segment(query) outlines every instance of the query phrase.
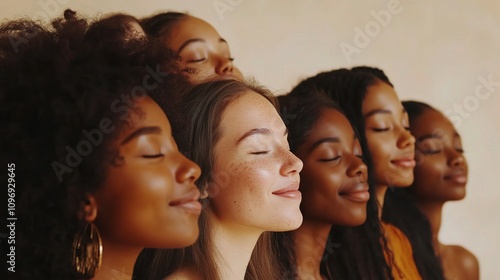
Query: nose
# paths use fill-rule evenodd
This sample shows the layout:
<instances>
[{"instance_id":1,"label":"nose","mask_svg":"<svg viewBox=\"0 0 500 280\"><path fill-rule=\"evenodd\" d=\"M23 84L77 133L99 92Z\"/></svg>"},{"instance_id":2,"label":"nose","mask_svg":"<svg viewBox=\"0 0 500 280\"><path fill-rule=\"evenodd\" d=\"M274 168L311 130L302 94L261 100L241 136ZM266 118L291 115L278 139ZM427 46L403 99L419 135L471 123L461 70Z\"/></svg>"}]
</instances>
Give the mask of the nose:
<instances>
[{"instance_id":1,"label":"nose","mask_svg":"<svg viewBox=\"0 0 500 280\"><path fill-rule=\"evenodd\" d=\"M233 63L231 58L223 57L219 59L219 60L215 70L216 74L221 75L223 75L232 74L234 69Z\"/></svg>"},{"instance_id":2,"label":"nose","mask_svg":"<svg viewBox=\"0 0 500 280\"><path fill-rule=\"evenodd\" d=\"M176 172L176 181L180 183L193 183L199 178L201 174L201 170L199 166L195 163L187 158L183 155L179 153L181 157L180 162L181 163L178 168Z\"/></svg>"},{"instance_id":3,"label":"nose","mask_svg":"<svg viewBox=\"0 0 500 280\"><path fill-rule=\"evenodd\" d=\"M362 159L354 155L352 155L352 160L351 160L347 170L347 175L350 177L365 177L362 179L366 179L367 171L367 166L363 163Z\"/></svg>"},{"instance_id":4,"label":"nose","mask_svg":"<svg viewBox=\"0 0 500 280\"><path fill-rule=\"evenodd\" d=\"M401 132L400 133L397 143L398 147L401 148L405 148L409 146L414 146L416 141L414 136L407 130L403 128Z\"/></svg>"},{"instance_id":5,"label":"nose","mask_svg":"<svg viewBox=\"0 0 500 280\"><path fill-rule=\"evenodd\" d=\"M452 149L449 156L448 165L452 167L458 167L463 166L467 163L463 154L459 152L454 149Z\"/></svg>"},{"instance_id":6,"label":"nose","mask_svg":"<svg viewBox=\"0 0 500 280\"><path fill-rule=\"evenodd\" d=\"M297 174L302 170L303 166L303 162L296 156L291 152L287 150L288 151L284 151L285 160L283 165L282 168L282 175L287 176L285 175L292 174Z\"/></svg>"}]
</instances>

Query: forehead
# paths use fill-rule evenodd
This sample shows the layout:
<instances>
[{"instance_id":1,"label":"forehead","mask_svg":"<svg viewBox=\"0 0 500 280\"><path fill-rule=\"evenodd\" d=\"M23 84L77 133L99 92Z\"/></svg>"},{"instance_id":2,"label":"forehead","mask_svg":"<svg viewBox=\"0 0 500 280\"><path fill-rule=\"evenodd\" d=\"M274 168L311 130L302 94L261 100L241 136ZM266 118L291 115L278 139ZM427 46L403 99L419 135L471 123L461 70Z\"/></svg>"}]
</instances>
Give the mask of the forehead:
<instances>
[{"instance_id":1,"label":"forehead","mask_svg":"<svg viewBox=\"0 0 500 280\"><path fill-rule=\"evenodd\" d=\"M206 38L218 38L219 40L220 36L213 26L206 22L198 18L190 16L187 16L179 20L179 22L175 24L167 41L172 49L176 50L187 40L197 38L203 39Z\"/></svg>"},{"instance_id":2,"label":"forehead","mask_svg":"<svg viewBox=\"0 0 500 280\"><path fill-rule=\"evenodd\" d=\"M421 136L433 133L444 134L448 136L452 136L456 134L456 130L450 120L440 112L432 109L428 109L423 112L416 118L412 118L410 121L410 128L413 135L417 138Z\"/></svg>"},{"instance_id":3,"label":"forehead","mask_svg":"<svg viewBox=\"0 0 500 280\"><path fill-rule=\"evenodd\" d=\"M368 113L369 111L383 108L394 109L402 109L403 107L394 89L389 85L383 82L380 82L368 87L364 98L362 107L363 114Z\"/></svg>"},{"instance_id":4,"label":"forehead","mask_svg":"<svg viewBox=\"0 0 500 280\"><path fill-rule=\"evenodd\" d=\"M130 131L136 129L141 126L158 126L166 130L170 127L170 125L167 117L163 111L156 102L149 97L146 98L135 103L136 108L130 108L130 113L128 121L128 124L124 126L124 131Z\"/></svg>"},{"instance_id":5,"label":"forehead","mask_svg":"<svg viewBox=\"0 0 500 280\"><path fill-rule=\"evenodd\" d=\"M333 108L323 108L321 114L319 118L311 131L310 138L321 138L332 137L332 136L344 138L344 137L348 137L352 138L354 136L354 132L349 122L345 116L337 110Z\"/></svg>"},{"instance_id":6,"label":"forehead","mask_svg":"<svg viewBox=\"0 0 500 280\"><path fill-rule=\"evenodd\" d=\"M227 105L222 114L220 126L223 135L232 135L232 137L237 137L242 135L251 129L260 128L266 128L272 131L277 132L278 129L281 134L285 128L285 127L277 111L270 101L254 91L248 90L243 93Z\"/></svg>"}]
</instances>

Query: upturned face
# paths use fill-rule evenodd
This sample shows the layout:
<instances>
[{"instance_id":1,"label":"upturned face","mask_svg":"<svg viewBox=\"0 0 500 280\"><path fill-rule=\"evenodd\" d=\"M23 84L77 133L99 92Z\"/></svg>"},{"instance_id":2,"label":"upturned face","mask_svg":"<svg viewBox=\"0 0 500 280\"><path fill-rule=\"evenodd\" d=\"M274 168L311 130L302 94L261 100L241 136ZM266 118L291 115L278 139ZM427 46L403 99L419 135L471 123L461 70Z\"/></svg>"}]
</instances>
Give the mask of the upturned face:
<instances>
[{"instance_id":1,"label":"upturned face","mask_svg":"<svg viewBox=\"0 0 500 280\"><path fill-rule=\"evenodd\" d=\"M220 125L220 137L214 148L213 181L209 184L208 188L212 210L219 222L232 227L244 229L248 231L286 231L298 228L302 222L302 215L299 209L301 194L298 190L300 181L299 174L302 168L302 162L290 152L287 137L287 130L277 111L269 101L262 96L252 91L247 91L231 102L222 113Z\"/></svg>"},{"instance_id":2,"label":"upturned face","mask_svg":"<svg viewBox=\"0 0 500 280\"><path fill-rule=\"evenodd\" d=\"M432 109L428 109L415 119L411 121L411 131L417 140L416 145L417 159L417 164L414 172L415 176L415 180L412 188L412 192L418 200L443 202L451 200L458 200L463 199L466 193L465 186L467 182L468 168L463 149L460 136L455 129L451 122L441 113Z\"/></svg>"},{"instance_id":3,"label":"upturned face","mask_svg":"<svg viewBox=\"0 0 500 280\"><path fill-rule=\"evenodd\" d=\"M361 159L361 147L349 122L343 114L332 108L325 108L304 142L296 149L295 154L304 162L304 167L301 173L301 179L300 190L303 195L301 209L305 220L315 221L329 224L351 226L361 225L366 219L366 205L369 198L367 179L367 168Z\"/></svg>"},{"instance_id":4,"label":"upturned face","mask_svg":"<svg viewBox=\"0 0 500 280\"><path fill-rule=\"evenodd\" d=\"M181 69L191 68L196 70L194 74L188 74L187 76L191 83L196 84L208 79L228 79L243 80L243 76L239 70L233 64L234 59L231 54L227 41L221 37L215 29L208 23L196 17L187 16L182 19L174 26L170 35L166 40L167 47L176 52L181 58L179 65Z\"/></svg>"},{"instance_id":5,"label":"upturned face","mask_svg":"<svg viewBox=\"0 0 500 280\"><path fill-rule=\"evenodd\" d=\"M413 181L413 169L415 165L414 156L414 150L415 138L409 133L409 122L407 113L393 88L386 83L380 82L368 88L362 106L362 112L365 122L365 133L369 150L371 154L373 162L373 171L374 177L376 185L387 185L397 187L408 187Z\"/></svg>"},{"instance_id":6,"label":"upturned face","mask_svg":"<svg viewBox=\"0 0 500 280\"><path fill-rule=\"evenodd\" d=\"M94 194L97 206L97 216L95 222L101 234L104 243L133 247L174 248L192 245L198 236L198 225L197 221L201 211L201 206L198 200L200 194L194 183L200 175L199 167L180 153L172 136L169 121L158 105L150 97L136 103L141 114L132 113L128 123L124 127L115 144L118 148L120 162L110 166L103 188Z\"/></svg>"}]
</instances>

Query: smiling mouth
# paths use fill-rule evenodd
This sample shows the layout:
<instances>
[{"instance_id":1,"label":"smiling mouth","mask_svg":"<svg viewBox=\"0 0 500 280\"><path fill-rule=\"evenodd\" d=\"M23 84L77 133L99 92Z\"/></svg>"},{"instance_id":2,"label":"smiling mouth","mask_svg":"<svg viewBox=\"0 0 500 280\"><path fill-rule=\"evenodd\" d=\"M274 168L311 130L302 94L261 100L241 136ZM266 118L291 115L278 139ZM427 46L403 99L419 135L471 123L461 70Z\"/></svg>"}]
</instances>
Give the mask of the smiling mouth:
<instances>
[{"instance_id":1,"label":"smiling mouth","mask_svg":"<svg viewBox=\"0 0 500 280\"><path fill-rule=\"evenodd\" d=\"M445 176L444 179L444 180L449 181L451 181L457 184L466 184L467 182L467 176L463 173L456 173L458 174L453 174Z\"/></svg>"},{"instance_id":2,"label":"smiling mouth","mask_svg":"<svg viewBox=\"0 0 500 280\"><path fill-rule=\"evenodd\" d=\"M359 183L339 192L339 195L346 199L356 202L366 203L369 199L370 195L368 191L368 187L367 183Z\"/></svg>"},{"instance_id":3,"label":"smiling mouth","mask_svg":"<svg viewBox=\"0 0 500 280\"><path fill-rule=\"evenodd\" d=\"M199 203L200 193L196 188L195 190L197 191L191 191L190 193L179 199L169 203L169 206L176 207L182 210L199 216L202 210L202 206L200 202Z\"/></svg>"},{"instance_id":4,"label":"smiling mouth","mask_svg":"<svg viewBox=\"0 0 500 280\"><path fill-rule=\"evenodd\" d=\"M284 198L295 199L301 199L302 195L300 191L298 190L299 186L298 184L293 184L291 185L276 191L272 192L273 195L279 196Z\"/></svg>"},{"instance_id":5,"label":"smiling mouth","mask_svg":"<svg viewBox=\"0 0 500 280\"><path fill-rule=\"evenodd\" d=\"M414 161L413 157L406 157L408 158L404 158L393 160L392 159L391 163L399 167L408 168L414 168L416 164L415 159Z\"/></svg>"}]
</instances>

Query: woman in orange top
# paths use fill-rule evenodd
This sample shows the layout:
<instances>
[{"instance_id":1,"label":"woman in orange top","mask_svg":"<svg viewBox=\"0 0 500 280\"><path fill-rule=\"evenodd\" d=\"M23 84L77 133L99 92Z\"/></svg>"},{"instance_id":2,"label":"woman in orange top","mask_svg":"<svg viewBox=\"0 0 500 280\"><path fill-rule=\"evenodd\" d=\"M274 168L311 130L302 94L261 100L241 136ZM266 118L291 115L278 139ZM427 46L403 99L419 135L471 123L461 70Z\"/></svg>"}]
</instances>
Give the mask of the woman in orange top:
<instances>
[{"instance_id":1,"label":"woman in orange top","mask_svg":"<svg viewBox=\"0 0 500 280\"><path fill-rule=\"evenodd\" d=\"M373 198L367 208L367 221L359 228L333 228L330 237L334 243L339 243L340 247L332 252L325 252L326 264L333 272L334 279L422 279L414 261L410 243L404 234L394 227L381 221L382 209L386 192L389 187L407 187L413 182L414 152L415 139L409 132L409 123L408 116L391 84L386 79L382 79L370 71L378 71L384 76L381 70L364 67L353 69L339 69L319 74L302 82L292 91L291 95L308 94L310 88L319 88L340 105L351 123L360 132L360 141L369 171L370 190Z\"/></svg>"}]
</instances>

